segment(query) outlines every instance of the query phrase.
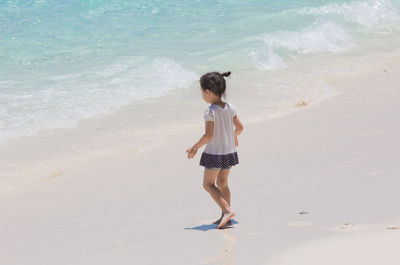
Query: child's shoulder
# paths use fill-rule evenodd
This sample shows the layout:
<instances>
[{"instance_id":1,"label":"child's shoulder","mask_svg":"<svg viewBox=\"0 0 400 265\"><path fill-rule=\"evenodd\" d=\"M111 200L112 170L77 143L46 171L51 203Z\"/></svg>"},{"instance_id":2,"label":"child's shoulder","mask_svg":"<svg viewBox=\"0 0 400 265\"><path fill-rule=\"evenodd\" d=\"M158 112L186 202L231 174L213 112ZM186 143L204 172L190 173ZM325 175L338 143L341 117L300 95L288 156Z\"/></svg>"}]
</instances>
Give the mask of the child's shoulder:
<instances>
[{"instance_id":1,"label":"child's shoulder","mask_svg":"<svg viewBox=\"0 0 400 265\"><path fill-rule=\"evenodd\" d=\"M235 113L236 113L236 109L234 105L233 104L228 102L224 102L226 106L222 107L216 104L212 104L207 107L206 112L210 112L216 110L230 110Z\"/></svg>"},{"instance_id":2,"label":"child's shoulder","mask_svg":"<svg viewBox=\"0 0 400 265\"><path fill-rule=\"evenodd\" d=\"M230 109L235 110L236 109L234 105L232 103L226 102L227 105Z\"/></svg>"},{"instance_id":3,"label":"child's shoulder","mask_svg":"<svg viewBox=\"0 0 400 265\"><path fill-rule=\"evenodd\" d=\"M235 108L233 104L228 102L224 102L228 105L229 108Z\"/></svg>"},{"instance_id":4,"label":"child's shoulder","mask_svg":"<svg viewBox=\"0 0 400 265\"><path fill-rule=\"evenodd\" d=\"M226 103L228 108L229 108L231 112L233 115L234 116L238 115L237 114L237 112L235 106L231 103Z\"/></svg>"},{"instance_id":5,"label":"child's shoulder","mask_svg":"<svg viewBox=\"0 0 400 265\"><path fill-rule=\"evenodd\" d=\"M208 107L208 109L214 109L220 107L218 108L223 108L223 109L227 107L222 107L216 104L210 104ZM234 108L233 104L229 102L222 102L229 107Z\"/></svg>"}]
</instances>

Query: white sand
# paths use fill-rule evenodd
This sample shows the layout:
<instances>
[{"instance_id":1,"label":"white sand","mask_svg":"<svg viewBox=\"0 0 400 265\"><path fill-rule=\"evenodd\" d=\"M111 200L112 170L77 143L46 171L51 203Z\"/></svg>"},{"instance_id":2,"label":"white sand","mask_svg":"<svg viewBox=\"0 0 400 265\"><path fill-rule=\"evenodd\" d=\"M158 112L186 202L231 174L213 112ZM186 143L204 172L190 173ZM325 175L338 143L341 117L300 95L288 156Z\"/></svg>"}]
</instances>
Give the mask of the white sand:
<instances>
[{"instance_id":1,"label":"white sand","mask_svg":"<svg viewBox=\"0 0 400 265\"><path fill-rule=\"evenodd\" d=\"M101 158L90 161L78 168L50 176L39 183L1 195L0 214L0 264L27 265L100 264L301 264L313 265L327 264L400 264L400 255L396 251L400 241L399 185L400 127L400 77L400 60L397 56L383 68L344 80L332 80L331 84L340 94L330 99L304 107L299 111L280 118L262 122L246 123L239 147L240 165L232 170L230 180L232 207L237 213L232 229L217 230L211 223L221 215L219 209L202 187L202 168L198 166L199 155L194 160L185 160L185 150L201 136L203 128L195 127L169 137L167 144L146 153L138 154L133 151L110 158Z\"/></svg>"}]
</instances>

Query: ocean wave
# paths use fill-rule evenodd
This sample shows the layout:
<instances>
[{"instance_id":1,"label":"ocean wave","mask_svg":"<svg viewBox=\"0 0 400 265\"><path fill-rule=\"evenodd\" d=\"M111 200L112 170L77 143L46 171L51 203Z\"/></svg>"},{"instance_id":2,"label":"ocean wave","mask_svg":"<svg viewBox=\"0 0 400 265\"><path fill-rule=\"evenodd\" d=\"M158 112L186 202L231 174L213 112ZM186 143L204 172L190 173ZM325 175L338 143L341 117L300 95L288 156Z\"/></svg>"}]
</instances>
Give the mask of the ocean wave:
<instances>
[{"instance_id":1,"label":"ocean wave","mask_svg":"<svg viewBox=\"0 0 400 265\"><path fill-rule=\"evenodd\" d=\"M178 88L187 87L198 78L196 74L184 68L176 62L167 58L150 59L143 57L129 57L118 59L112 63L88 69L82 72L46 76L42 73L39 78L32 77L26 80L1 81L0 86L0 143L20 135L30 135L42 129L63 128L76 125L82 119L89 118L99 114L114 112L123 106L139 100L163 96L172 90Z\"/></svg>"},{"instance_id":2,"label":"ocean wave","mask_svg":"<svg viewBox=\"0 0 400 265\"><path fill-rule=\"evenodd\" d=\"M338 4L330 4L319 7L305 8L298 10L298 13L304 15L335 15L343 17L344 20L357 24L365 30L376 30L393 27L399 27L400 17L400 10L392 1L382 0L370 0L366 1L352 1L348 3Z\"/></svg>"},{"instance_id":3,"label":"ocean wave","mask_svg":"<svg viewBox=\"0 0 400 265\"><path fill-rule=\"evenodd\" d=\"M287 63L279 56L277 52L275 52L270 48L272 47L265 46L255 51L250 51L249 54L250 59L256 68L256 69L261 70L268 70L281 69L286 67Z\"/></svg>"},{"instance_id":4,"label":"ocean wave","mask_svg":"<svg viewBox=\"0 0 400 265\"><path fill-rule=\"evenodd\" d=\"M355 46L351 35L346 28L333 22L328 21L321 24L317 23L299 31L280 31L273 33L264 35L264 41L267 46L272 49L285 49L291 52L306 54L311 54L325 52L334 52L347 50Z\"/></svg>"},{"instance_id":5,"label":"ocean wave","mask_svg":"<svg viewBox=\"0 0 400 265\"><path fill-rule=\"evenodd\" d=\"M249 52L249 57L256 69L261 70L268 70L284 68L290 60L294 59L301 55L324 53L328 52L333 53L346 51L358 46L360 38L374 32L388 32L393 34L393 29L400 30L400 10L398 2L386 0L369 0L365 1L353 1L346 3L340 3L323 5L318 7L305 7L293 9L288 9L274 16L301 22L301 17L305 17L309 20L313 21L311 25L306 26L304 22L298 24L299 28L296 30L276 31L267 33L257 38L262 40L264 46Z\"/></svg>"},{"instance_id":6,"label":"ocean wave","mask_svg":"<svg viewBox=\"0 0 400 265\"><path fill-rule=\"evenodd\" d=\"M314 54L329 52L338 52L348 50L355 47L354 39L350 33L345 27L330 21L321 22L319 21L308 27L297 31L280 31L264 34L262 37L264 47L256 51L252 51L250 55L256 68L260 70L267 70L284 68L286 65L286 60L295 58L299 55Z\"/></svg>"}]
</instances>

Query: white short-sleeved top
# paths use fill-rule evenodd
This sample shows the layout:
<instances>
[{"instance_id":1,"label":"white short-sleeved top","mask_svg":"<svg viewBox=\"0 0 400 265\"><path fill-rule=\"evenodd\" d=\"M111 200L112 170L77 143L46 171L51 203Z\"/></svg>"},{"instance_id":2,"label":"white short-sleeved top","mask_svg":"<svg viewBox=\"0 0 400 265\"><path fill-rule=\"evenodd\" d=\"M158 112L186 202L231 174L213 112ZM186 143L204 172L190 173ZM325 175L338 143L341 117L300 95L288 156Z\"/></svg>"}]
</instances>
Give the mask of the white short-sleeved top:
<instances>
[{"instance_id":1,"label":"white short-sleeved top","mask_svg":"<svg viewBox=\"0 0 400 265\"><path fill-rule=\"evenodd\" d=\"M204 121L214 121L214 131L212 140L206 144L204 152L210 154L216 154L220 155L225 154L229 154L237 151L236 150L234 135L234 129L233 118L237 115L235 107L231 103L226 103L224 108L221 107L215 104L210 105L204 112Z\"/></svg>"}]
</instances>

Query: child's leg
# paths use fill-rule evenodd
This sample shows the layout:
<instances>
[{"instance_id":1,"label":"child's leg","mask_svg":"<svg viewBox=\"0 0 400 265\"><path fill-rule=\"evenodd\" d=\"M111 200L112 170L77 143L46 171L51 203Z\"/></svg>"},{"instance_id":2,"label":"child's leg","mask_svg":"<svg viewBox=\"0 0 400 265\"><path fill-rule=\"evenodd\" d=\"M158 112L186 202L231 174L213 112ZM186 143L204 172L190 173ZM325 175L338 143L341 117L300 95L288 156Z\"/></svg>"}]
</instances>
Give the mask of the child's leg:
<instances>
[{"instance_id":1,"label":"child's leg","mask_svg":"<svg viewBox=\"0 0 400 265\"><path fill-rule=\"evenodd\" d=\"M212 197L216 202L222 210L225 213L229 213L233 212L228 203L224 198L222 193L215 185L215 181L219 171L215 170L205 169L204 174L203 186L206 191L209 192Z\"/></svg>"},{"instance_id":2,"label":"child's leg","mask_svg":"<svg viewBox=\"0 0 400 265\"><path fill-rule=\"evenodd\" d=\"M229 187L228 186L228 178L230 171L230 169L226 169L219 171L219 172L217 176L217 186L221 191L225 200L226 200L230 207L230 200L231 196ZM218 224L221 222L223 215L223 211L220 218L214 222L214 224ZM227 224L231 225L231 220L229 220Z\"/></svg>"},{"instance_id":3,"label":"child's leg","mask_svg":"<svg viewBox=\"0 0 400 265\"><path fill-rule=\"evenodd\" d=\"M230 205L230 201L231 197L230 190L228 186L228 178L230 171L230 169L226 169L219 171L219 172L217 176L217 185L218 187L221 191L225 200L227 201L228 205Z\"/></svg>"}]
</instances>

